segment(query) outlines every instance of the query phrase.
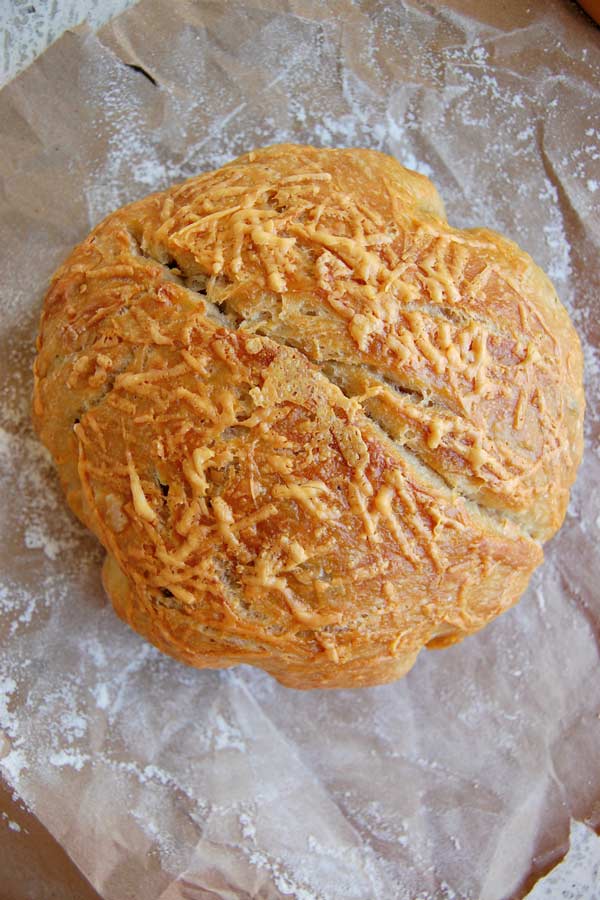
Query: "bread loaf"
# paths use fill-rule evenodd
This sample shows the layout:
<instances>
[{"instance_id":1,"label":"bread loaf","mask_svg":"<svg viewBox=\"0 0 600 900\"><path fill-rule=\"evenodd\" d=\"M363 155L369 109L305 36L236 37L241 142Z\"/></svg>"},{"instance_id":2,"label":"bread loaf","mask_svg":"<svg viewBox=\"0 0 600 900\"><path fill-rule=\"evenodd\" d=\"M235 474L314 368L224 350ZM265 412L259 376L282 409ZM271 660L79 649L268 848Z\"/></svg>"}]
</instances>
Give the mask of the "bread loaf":
<instances>
[{"instance_id":1,"label":"bread loaf","mask_svg":"<svg viewBox=\"0 0 600 900\"><path fill-rule=\"evenodd\" d=\"M517 601L563 518L582 449L582 359L578 337L548 278L517 245L486 229L456 230L447 223L441 200L430 181L379 152L280 145L249 153L221 168L135 202L107 216L56 272L44 302L35 367L34 418L40 437L53 455L70 506L107 549L103 582L119 616L163 651L196 667L224 667L245 663L261 667L284 684L298 688L374 685L396 679L410 669L421 647L444 647L477 630Z\"/></svg>"}]
</instances>

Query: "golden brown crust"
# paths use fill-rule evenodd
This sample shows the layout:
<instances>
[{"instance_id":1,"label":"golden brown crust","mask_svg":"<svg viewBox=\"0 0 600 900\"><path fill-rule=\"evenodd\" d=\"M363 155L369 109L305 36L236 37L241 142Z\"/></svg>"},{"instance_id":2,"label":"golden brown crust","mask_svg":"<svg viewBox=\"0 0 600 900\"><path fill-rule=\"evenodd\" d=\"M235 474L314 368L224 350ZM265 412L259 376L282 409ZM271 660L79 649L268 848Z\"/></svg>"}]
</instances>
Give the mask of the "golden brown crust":
<instances>
[{"instance_id":1,"label":"golden brown crust","mask_svg":"<svg viewBox=\"0 0 600 900\"><path fill-rule=\"evenodd\" d=\"M405 674L423 645L444 646L478 629L517 600L542 557L540 542L551 536L561 524L582 449L582 363L578 338L548 279L517 246L485 230L457 231L446 223L441 202L430 182L377 152L282 145L247 154L227 166L123 208L103 221L58 270L45 301L35 371L34 417L41 436L55 458L70 505L108 549L103 579L118 614L165 652L201 668L251 663L293 687L332 687L382 683Z\"/></svg>"}]
</instances>

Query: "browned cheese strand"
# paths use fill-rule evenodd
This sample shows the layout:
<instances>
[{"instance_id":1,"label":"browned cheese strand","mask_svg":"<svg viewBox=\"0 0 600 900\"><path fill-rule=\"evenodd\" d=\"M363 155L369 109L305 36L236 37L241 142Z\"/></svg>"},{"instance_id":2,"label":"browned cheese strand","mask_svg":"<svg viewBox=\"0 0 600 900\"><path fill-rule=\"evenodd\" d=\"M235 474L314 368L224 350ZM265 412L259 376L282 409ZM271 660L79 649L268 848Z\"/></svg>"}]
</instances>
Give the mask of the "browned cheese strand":
<instances>
[{"instance_id":1,"label":"browned cheese strand","mask_svg":"<svg viewBox=\"0 0 600 900\"><path fill-rule=\"evenodd\" d=\"M118 614L160 649L197 667L260 666L286 685L300 688L361 686L391 681L408 671L422 646L445 646L475 631L516 602L542 558L541 544L560 528L582 449L582 359L578 338L547 277L517 245L486 229L456 230L448 225L434 185L380 152L281 145L249 153L222 168L125 207L106 218L58 269L45 300L35 366L34 418L40 435L56 461L69 504L107 549L103 580Z\"/></svg>"}]
</instances>

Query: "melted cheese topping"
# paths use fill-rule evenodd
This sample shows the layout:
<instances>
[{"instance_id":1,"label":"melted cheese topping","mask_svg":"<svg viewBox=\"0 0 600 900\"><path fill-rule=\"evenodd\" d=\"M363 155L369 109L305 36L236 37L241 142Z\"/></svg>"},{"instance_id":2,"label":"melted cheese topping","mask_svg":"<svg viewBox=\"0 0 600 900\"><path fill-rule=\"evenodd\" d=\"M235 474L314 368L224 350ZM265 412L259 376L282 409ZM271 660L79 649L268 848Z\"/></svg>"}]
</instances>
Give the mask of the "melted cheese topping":
<instances>
[{"instance_id":1,"label":"melted cheese topping","mask_svg":"<svg viewBox=\"0 0 600 900\"><path fill-rule=\"evenodd\" d=\"M251 661L297 684L341 684L385 680L405 670L420 647L476 628L514 602L542 553L534 537L547 537L561 521L581 447L581 368L576 339L548 284L525 255L493 233L451 229L430 182L372 151L327 151L286 147L262 150L125 209L102 223L59 272L50 290L42 324L34 400L37 423L59 464L73 504L110 550L116 568L106 580L120 613L164 649L198 665Z\"/></svg>"},{"instance_id":2,"label":"melted cheese topping","mask_svg":"<svg viewBox=\"0 0 600 900\"><path fill-rule=\"evenodd\" d=\"M143 490L139 476L135 468L130 451L127 451L127 461L132 499L136 514L141 518L149 522L153 522L156 518L155 512L148 502Z\"/></svg>"}]
</instances>

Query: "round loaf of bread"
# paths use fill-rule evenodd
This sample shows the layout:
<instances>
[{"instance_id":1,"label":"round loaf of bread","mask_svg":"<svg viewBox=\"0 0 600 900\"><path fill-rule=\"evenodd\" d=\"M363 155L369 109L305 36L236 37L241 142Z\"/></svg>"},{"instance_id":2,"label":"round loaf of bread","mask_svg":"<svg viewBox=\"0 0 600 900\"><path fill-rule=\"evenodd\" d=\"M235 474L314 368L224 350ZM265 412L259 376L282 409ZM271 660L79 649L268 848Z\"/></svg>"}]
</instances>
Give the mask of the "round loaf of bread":
<instances>
[{"instance_id":1,"label":"round loaf of bread","mask_svg":"<svg viewBox=\"0 0 600 900\"><path fill-rule=\"evenodd\" d=\"M284 684L298 688L368 686L394 680L409 670L421 648L451 645L516 603L542 556L541 544L560 527L582 451L582 357L578 337L548 278L515 244L486 229L457 230L448 225L441 200L430 181L379 152L280 145L252 152L223 167L119 209L99 224L56 273L44 302L35 368L34 419L41 438L54 457L71 508L107 548L103 582L118 614L158 648L191 665L214 668L246 663L261 667Z\"/></svg>"}]
</instances>

